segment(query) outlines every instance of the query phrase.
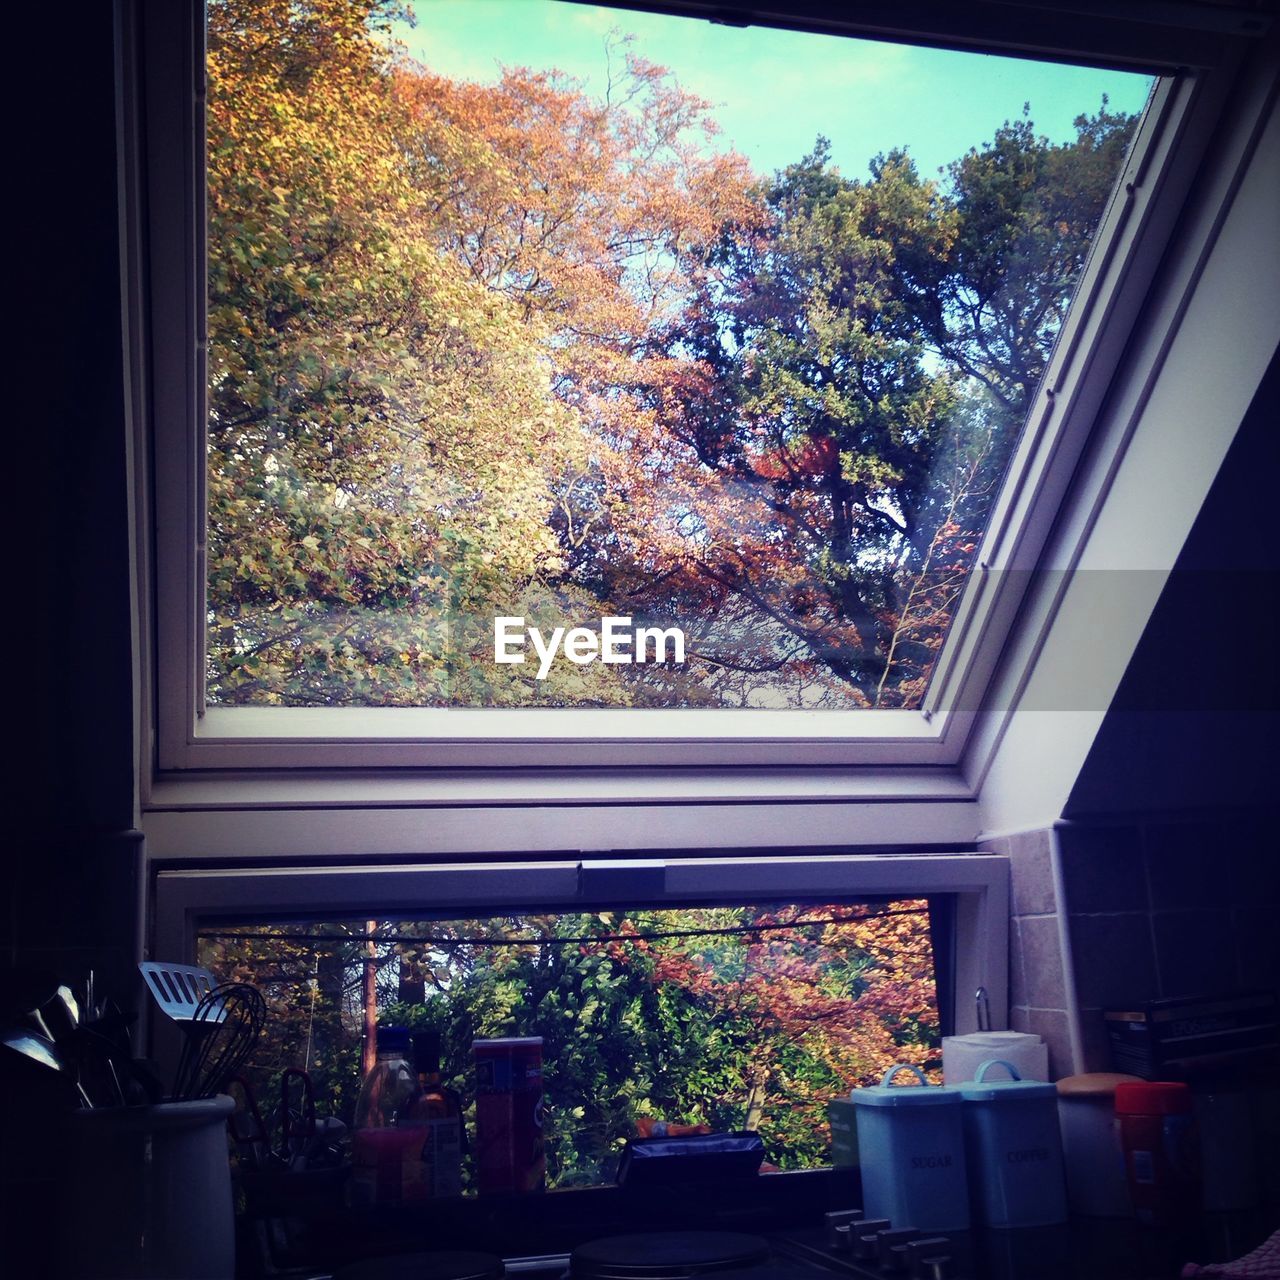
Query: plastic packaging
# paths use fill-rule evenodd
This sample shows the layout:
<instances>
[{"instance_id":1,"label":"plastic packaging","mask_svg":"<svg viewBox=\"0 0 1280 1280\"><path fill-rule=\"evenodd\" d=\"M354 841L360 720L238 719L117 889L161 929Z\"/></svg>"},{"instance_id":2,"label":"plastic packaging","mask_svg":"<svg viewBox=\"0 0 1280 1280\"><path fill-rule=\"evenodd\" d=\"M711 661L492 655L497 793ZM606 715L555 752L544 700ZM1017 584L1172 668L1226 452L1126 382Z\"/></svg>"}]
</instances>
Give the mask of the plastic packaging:
<instances>
[{"instance_id":1,"label":"plastic packaging","mask_svg":"<svg viewBox=\"0 0 1280 1280\"><path fill-rule=\"evenodd\" d=\"M352 1136L352 1155L351 1202L358 1206L397 1202L402 1199L404 1187L403 1168L406 1142L398 1123L399 1113L416 1089L417 1078L408 1059L409 1033L405 1028L380 1027L377 1032L377 1054L374 1065L362 1083L355 1110L355 1129Z\"/></svg>"},{"instance_id":2,"label":"plastic packaging","mask_svg":"<svg viewBox=\"0 0 1280 1280\"><path fill-rule=\"evenodd\" d=\"M998 1228L1047 1226L1066 1222L1067 1210L1062 1151L1054 1084L1021 1080L1012 1064L994 1059L981 1064L973 1081L960 1086L971 1197L975 1215L987 1226ZM1008 1078L987 1079L992 1068L1008 1074Z\"/></svg>"},{"instance_id":3,"label":"plastic packaging","mask_svg":"<svg viewBox=\"0 0 1280 1280\"><path fill-rule=\"evenodd\" d=\"M1199 1147L1191 1090L1187 1084L1168 1082L1121 1083L1116 1089L1115 1104L1130 1193L1137 1219L1148 1226L1175 1227L1197 1213L1201 1204Z\"/></svg>"},{"instance_id":4,"label":"plastic packaging","mask_svg":"<svg viewBox=\"0 0 1280 1280\"><path fill-rule=\"evenodd\" d=\"M865 1213L870 1218L881 1218L928 1233L968 1230L970 1219L960 1091L950 1086L928 1086L917 1067L901 1063L887 1070L879 1086L854 1089L850 1096L855 1105ZM890 1083L903 1070L915 1073L919 1085L898 1087Z\"/></svg>"},{"instance_id":5,"label":"plastic packaging","mask_svg":"<svg viewBox=\"0 0 1280 1280\"><path fill-rule=\"evenodd\" d=\"M750 1132L702 1134L672 1138L646 1138L629 1140L621 1153L617 1178L619 1185L631 1187L707 1183L722 1185L735 1179L754 1179L758 1174L765 1154L763 1141L758 1133Z\"/></svg>"}]
</instances>

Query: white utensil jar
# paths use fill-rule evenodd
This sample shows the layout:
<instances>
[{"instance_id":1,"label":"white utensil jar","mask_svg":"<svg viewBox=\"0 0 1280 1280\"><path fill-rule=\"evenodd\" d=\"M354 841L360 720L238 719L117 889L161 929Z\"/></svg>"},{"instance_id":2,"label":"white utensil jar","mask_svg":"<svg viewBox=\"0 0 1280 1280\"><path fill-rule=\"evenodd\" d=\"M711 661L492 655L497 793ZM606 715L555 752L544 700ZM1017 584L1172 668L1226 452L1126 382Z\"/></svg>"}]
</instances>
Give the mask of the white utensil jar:
<instances>
[{"instance_id":1,"label":"white utensil jar","mask_svg":"<svg viewBox=\"0 0 1280 1280\"><path fill-rule=\"evenodd\" d=\"M71 1229L64 1233L61 1275L72 1280L232 1280L234 1272L234 1221L225 1121L233 1109L232 1098L220 1095L213 1098L146 1106L88 1109L72 1113L67 1204Z\"/></svg>"}]
</instances>

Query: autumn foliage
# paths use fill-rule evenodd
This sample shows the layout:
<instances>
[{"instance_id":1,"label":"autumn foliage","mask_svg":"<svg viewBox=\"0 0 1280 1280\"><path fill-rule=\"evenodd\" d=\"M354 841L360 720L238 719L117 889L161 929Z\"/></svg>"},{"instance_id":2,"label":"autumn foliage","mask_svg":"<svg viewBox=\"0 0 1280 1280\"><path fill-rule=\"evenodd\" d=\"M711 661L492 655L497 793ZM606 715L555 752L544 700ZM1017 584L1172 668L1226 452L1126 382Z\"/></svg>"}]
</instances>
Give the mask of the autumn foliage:
<instances>
[{"instance_id":1,"label":"autumn foliage","mask_svg":"<svg viewBox=\"0 0 1280 1280\"><path fill-rule=\"evenodd\" d=\"M201 957L221 975L257 983L273 1009L269 1035L254 1062L255 1077L269 1097L269 1080L287 1066L308 1066L325 1105L349 1118L359 1077L366 977L371 978L380 1023L433 1027L442 1034L445 1075L470 1107L475 1092L470 1047L475 1038L510 1035L543 1037L549 1173L553 1187L611 1180L623 1142L653 1119L720 1130L760 1131L771 1163L785 1169L829 1164L828 1101L874 1081L895 1061L937 1070L939 1021L929 915L924 901L897 902L746 906L513 916L468 920L343 925L214 927L200 941Z\"/></svg>"},{"instance_id":2,"label":"autumn foliage","mask_svg":"<svg viewBox=\"0 0 1280 1280\"><path fill-rule=\"evenodd\" d=\"M1063 316L1133 124L1127 116L1081 116L1075 142L1050 145L1023 119L957 160L944 180L924 179L902 151L876 157L865 180L842 176L822 139L783 171L762 176L716 138L715 111L620 37L601 48L608 88L594 97L553 69L508 68L496 84L463 83L406 60L389 36L399 8L376 0L211 0L208 10L208 692L214 702L294 705L917 706L942 645L1028 402ZM556 665L549 680L491 661L492 618L523 614L533 625L590 625L606 612L685 629L691 658L683 668Z\"/></svg>"}]
</instances>

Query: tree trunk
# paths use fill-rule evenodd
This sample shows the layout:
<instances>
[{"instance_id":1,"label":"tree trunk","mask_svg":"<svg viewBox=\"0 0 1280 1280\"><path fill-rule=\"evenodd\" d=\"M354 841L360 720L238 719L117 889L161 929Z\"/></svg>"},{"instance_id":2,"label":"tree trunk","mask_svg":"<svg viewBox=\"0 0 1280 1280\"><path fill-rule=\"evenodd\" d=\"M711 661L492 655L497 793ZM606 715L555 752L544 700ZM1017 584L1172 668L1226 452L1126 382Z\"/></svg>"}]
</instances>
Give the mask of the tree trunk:
<instances>
[{"instance_id":1,"label":"tree trunk","mask_svg":"<svg viewBox=\"0 0 1280 1280\"><path fill-rule=\"evenodd\" d=\"M361 1066L362 1077L367 1075L372 1069L376 1060L377 1007L376 1000L377 957L376 944L373 938L377 927L377 920L369 920L366 926L366 955L363 966L362 985L363 1033Z\"/></svg>"}]
</instances>

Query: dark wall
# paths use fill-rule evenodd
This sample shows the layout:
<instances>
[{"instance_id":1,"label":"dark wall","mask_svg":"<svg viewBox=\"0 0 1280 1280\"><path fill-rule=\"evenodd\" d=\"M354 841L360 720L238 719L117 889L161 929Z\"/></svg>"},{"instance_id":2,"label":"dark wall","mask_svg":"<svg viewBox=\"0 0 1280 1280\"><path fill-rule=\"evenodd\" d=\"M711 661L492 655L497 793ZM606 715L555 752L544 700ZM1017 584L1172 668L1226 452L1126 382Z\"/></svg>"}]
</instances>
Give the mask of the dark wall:
<instances>
[{"instance_id":1,"label":"dark wall","mask_svg":"<svg viewBox=\"0 0 1280 1280\"><path fill-rule=\"evenodd\" d=\"M1275 833L1280 687L1274 618L1280 583L1280 544L1273 532L1280 467L1280 365L1273 363L1209 493L1074 788L1059 833L1062 876L1086 1066L1101 1070L1109 1064L1100 1009L1152 999L1255 987L1280 988L1280 861Z\"/></svg>"},{"instance_id":2,"label":"dark wall","mask_svg":"<svg viewBox=\"0 0 1280 1280\"><path fill-rule=\"evenodd\" d=\"M1274 620L1280 598L1280 541L1275 526L1280 509L1280 359L1275 358L1232 445L1134 655L1111 708L1066 806L1065 817L1182 812L1190 814L1273 804L1280 756L1280 654Z\"/></svg>"},{"instance_id":3,"label":"dark wall","mask_svg":"<svg viewBox=\"0 0 1280 1280\"><path fill-rule=\"evenodd\" d=\"M28 408L9 428L19 454L8 474L20 485L21 533L10 567L31 590L12 625L20 636L21 656L12 673L26 728L16 771L24 843L7 857L6 873L20 909L6 913L4 942L11 948L81 947L128 937L114 909L121 868L101 847L103 838L129 830L135 822L129 519L117 208L113 31L110 3L82 6L57 32L58 56L25 127L12 133L24 153L13 167L29 177L13 204L21 223L12 245L23 339L10 373L28 389ZM47 11L27 48L46 47L51 36Z\"/></svg>"},{"instance_id":4,"label":"dark wall","mask_svg":"<svg viewBox=\"0 0 1280 1280\"><path fill-rule=\"evenodd\" d=\"M101 984L120 991L129 980L135 920L134 749L132 721L130 562L119 278L112 5L101 0L60 16L41 6L20 6L6 16L14 88L26 58L34 78L17 96L7 141L11 224L7 290L9 319L20 327L18 343L5 354L10 394L5 441L14 446L5 477L11 524L5 562L10 650L6 716L17 746L11 766L16 818L1 873L0 956L46 969L77 985L92 966ZM48 1219L58 1156L56 1109L40 1099L51 1072L25 1076L21 1059L0 1065L1 1220L4 1240L53 1241L40 1225Z\"/></svg>"}]
</instances>

